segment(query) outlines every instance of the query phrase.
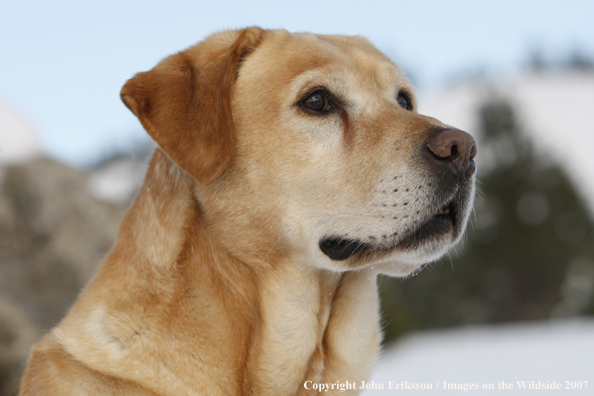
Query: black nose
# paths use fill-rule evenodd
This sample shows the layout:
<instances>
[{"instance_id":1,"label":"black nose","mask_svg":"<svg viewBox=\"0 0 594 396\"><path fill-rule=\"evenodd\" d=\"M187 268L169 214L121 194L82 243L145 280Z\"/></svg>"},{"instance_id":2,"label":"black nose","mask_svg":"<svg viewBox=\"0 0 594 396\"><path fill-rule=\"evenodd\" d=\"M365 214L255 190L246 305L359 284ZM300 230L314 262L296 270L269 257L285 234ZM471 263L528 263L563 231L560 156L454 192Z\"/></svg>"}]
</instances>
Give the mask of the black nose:
<instances>
[{"instance_id":1,"label":"black nose","mask_svg":"<svg viewBox=\"0 0 594 396\"><path fill-rule=\"evenodd\" d=\"M456 172L465 172L468 177L474 173L476 168L473 160L477 153L476 144L472 136L464 131L453 129L441 129L441 128L431 133L427 139L426 146L432 154L434 159L439 161L451 164L454 168Z\"/></svg>"}]
</instances>

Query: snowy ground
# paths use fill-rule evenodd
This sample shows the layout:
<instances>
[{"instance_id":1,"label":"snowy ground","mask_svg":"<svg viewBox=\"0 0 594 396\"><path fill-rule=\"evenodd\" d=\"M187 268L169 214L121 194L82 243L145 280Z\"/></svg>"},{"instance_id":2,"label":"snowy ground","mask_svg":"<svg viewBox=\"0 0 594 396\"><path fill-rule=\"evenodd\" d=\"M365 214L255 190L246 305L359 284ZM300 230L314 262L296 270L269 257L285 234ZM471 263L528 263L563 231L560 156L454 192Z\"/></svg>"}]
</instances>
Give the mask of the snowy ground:
<instances>
[{"instance_id":1,"label":"snowy ground","mask_svg":"<svg viewBox=\"0 0 594 396\"><path fill-rule=\"evenodd\" d=\"M436 395L470 394L475 395L594 395L594 319L575 319L569 320L493 326L489 327L473 327L416 334L406 338L384 352L371 379L377 385L384 384L384 390L366 390L364 396L429 394ZM431 390L412 390L388 389L391 381L394 389L398 385L433 387ZM518 381L529 387L538 388L520 390ZM561 390L541 389L560 384ZM502 380L508 387L502 390ZM482 389L491 386L495 389Z\"/></svg>"}]
</instances>

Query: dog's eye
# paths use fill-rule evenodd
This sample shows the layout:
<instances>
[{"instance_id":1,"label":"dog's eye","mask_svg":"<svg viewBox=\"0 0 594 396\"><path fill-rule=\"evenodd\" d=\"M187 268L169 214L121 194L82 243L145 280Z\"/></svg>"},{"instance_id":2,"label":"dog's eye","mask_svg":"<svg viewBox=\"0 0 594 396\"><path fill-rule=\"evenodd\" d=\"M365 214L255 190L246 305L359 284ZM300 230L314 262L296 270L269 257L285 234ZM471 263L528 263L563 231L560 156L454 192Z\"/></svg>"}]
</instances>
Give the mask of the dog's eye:
<instances>
[{"instance_id":1,"label":"dog's eye","mask_svg":"<svg viewBox=\"0 0 594 396\"><path fill-rule=\"evenodd\" d=\"M330 108L329 101L327 95L322 91L316 91L309 96L303 101L303 105L308 109L316 113L322 113L328 111Z\"/></svg>"},{"instance_id":2,"label":"dog's eye","mask_svg":"<svg viewBox=\"0 0 594 396\"><path fill-rule=\"evenodd\" d=\"M397 98L397 102L399 106L407 110L412 110L412 104L407 94L400 92Z\"/></svg>"}]
</instances>

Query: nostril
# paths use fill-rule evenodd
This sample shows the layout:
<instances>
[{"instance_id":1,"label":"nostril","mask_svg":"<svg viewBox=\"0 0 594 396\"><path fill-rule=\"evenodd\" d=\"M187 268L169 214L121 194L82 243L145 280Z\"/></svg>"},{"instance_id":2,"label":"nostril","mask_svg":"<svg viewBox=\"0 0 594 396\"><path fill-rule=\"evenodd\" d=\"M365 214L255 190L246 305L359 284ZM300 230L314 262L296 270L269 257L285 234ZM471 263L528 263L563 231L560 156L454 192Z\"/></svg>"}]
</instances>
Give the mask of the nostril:
<instances>
[{"instance_id":1,"label":"nostril","mask_svg":"<svg viewBox=\"0 0 594 396\"><path fill-rule=\"evenodd\" d=\"M458 152L458 147L457 145L453 145L451 148L450 156L457 156Z\"/></svg>"},{"instance_id":2,"label":"nostril","mask_svg":"<svg viewBox=\"0 0 594 396\"><path fill-rule=\"evenodd\" d=\"M426 141L426 146L433 155L434 158L451 163L458 169L470 166L470 161L476 154L476 149L475 142L471 135L460 130L452 129L448 129L436 128L428 137Z\"/></svg>"}]
</instances>

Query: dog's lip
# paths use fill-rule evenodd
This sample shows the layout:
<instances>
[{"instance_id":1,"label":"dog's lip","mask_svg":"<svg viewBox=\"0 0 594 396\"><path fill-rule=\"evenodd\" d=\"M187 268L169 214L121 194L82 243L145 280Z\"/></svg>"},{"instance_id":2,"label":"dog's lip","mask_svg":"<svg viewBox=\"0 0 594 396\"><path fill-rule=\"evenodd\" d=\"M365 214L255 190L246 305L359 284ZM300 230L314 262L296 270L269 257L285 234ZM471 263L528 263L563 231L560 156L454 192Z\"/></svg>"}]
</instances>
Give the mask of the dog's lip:
<instances>
[{"instance_id":1,"label":"dog's lip","mask_svg":"<svg viewBox=\"0 0 594 396\"><path fill-rule=\"evenodd\" d=\"M454 229L458 222L457 215L460 210L459 208L460 204L454 197L443 205L441 207L432 217L430 217L427 223L438 220L441 221L449 221Z\"/></svg>"},{"instance_id":2,"label":"dog's lip","mask_svg":"<svg viewBox=\"0 0 594 396\"><path fill-rule=\"evenodd\" d=\"M359 251L368 248L369 245L357 239L351 239L332 236L321 238L319 245L321 251L334 261L340 261L348 259Z\"/></svg>"},{"instance_id":3,"label":"dog's lip","mask_svg":"<svg viewBox=\"0 0 594 396\"><path fill-rule=\"evenodd\" d=\"M326 236L321 239L319 245L321 251L331 259L335 261L343 261L355 255L359 255L371 253L389 253L396 250L406 250L433 238L444 236L448 234L454 235L460 221L459 216L461 209L461 201L455 197L450 199L443 204L436 206L438 209L428 211L431 215L419 226L403 236L398 237L398 233L393 234L391 241L384 241L381 243L373 243L367 242L357 239L335 236Z\"/></svg>"},{"instance_id":4,"label":"dog's lip","mask_svg":"<svg viewBox=\"0 0 594 396\"><path fill-rule=\"evenodd\" d=\"M451 234L453 240L460 223L461 202L456 196L448 200L443 204L434 206L439 209L428 210L429 214L425 220L420 222L418 226L403 235L395 236L392 243L388 245L380 244L375 246L371 245L369 251L380 253L387 253L399 250L405 250L412 249L419 245L436 238L444 237Z\"/></svg>"},{"instance_id":5,"label":"dog's lip","mask_svg":"<svg viewBox=\"0 0 594 396\"><path fill-rule=\"evenodd\" d=\"M394 249L407 249L431 239L442 236L452 235L452 240L459 226L460 222L461 202L456 198L452 198L444 204L440 206L438 210L433 211L431 216L430 216L416 228L402 238L394 247Z\"/></svg>"}]
</instances>

